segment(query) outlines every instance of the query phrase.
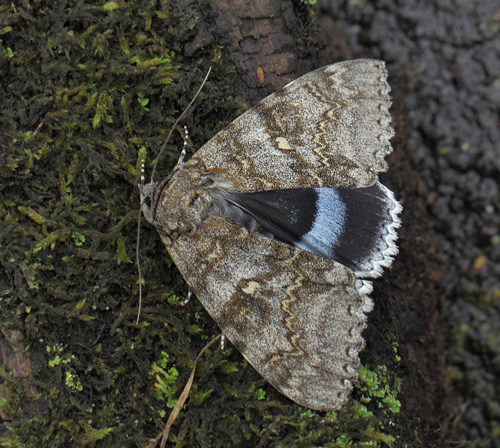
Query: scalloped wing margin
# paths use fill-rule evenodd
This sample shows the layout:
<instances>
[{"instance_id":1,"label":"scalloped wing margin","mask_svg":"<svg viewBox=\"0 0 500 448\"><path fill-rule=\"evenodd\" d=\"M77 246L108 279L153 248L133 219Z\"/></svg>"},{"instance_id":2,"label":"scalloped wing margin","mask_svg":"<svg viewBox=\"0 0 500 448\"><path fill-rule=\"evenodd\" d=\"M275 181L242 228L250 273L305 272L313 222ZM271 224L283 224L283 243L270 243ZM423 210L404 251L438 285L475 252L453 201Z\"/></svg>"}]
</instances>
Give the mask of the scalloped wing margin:
<instances>
[{"instance_id":1,"label":"scalloped wing margin","mask_svg":"<svg viewBox=\"0 0 500 448\"><path fill-rule=\"evenodd\" d=\"M391 103L385 65L382 61L362 59L334 64L314 71L295 80L242 115L202 147L187 164L187 167L201 164L203 168L221 173L241 192L306 187L362 187L371 185L378 179L378 173L388 168L384 159L392 150L389 140L393 135L389 110Z\"/></svg>"},{"instance_id":2,"label":"scalloped wing margin","mask_svg":"<svg viewBox=\"0 0 500 448\"><path fill-rule=\"evenodd\" d=\"M181 237L169 250L173 260L189 285L226 336L240 351L254 368L279 391L301 405L318 410L338 409L348 400L359 363L358 353L365 346L361 333L366 324L366 313L372 309L371 300L359 290L360 284L351 271L338 263L280 243L247 231L218 217L212 217L201 225L196 233L188 238Z\"/></svg>"}]
</instances>

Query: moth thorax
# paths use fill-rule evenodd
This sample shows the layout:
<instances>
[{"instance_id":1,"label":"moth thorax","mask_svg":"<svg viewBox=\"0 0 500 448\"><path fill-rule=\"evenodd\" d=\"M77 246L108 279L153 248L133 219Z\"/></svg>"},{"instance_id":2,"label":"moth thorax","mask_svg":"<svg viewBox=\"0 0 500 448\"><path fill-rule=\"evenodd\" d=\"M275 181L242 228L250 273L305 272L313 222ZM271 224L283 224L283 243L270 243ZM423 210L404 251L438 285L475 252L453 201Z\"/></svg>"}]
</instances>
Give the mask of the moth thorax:
<instances>
[{"instance_id":1,"label":"moth thorax","mask_svg":"<svg viewBox=\"0 0 500 448\"><path fill-rule=\"evenodd\" d=\"M168 186L161 194L160 205L157 210L155 225L162 230L164 235L173 241L183 234L192 235L204 221L214 214L214 208L212 192L222 183L217 179L217 174L202 170L182 167L173 176ZM231 184L223 183L225 188L233 188Z\"/></svg>"},{"instance_id":2,"label":"moth thorax","mask_svg":"<svg viewBox=\"0 0 500 448\"><path fill-rule=\"evenodd\" d=\"M189 203L181 216L184 216L184 224L186 231L191 233L195 231L200 224L209 217L210 212L211 200L209 194L205 191L192 192Z\"/></svg>"},{"instance_id":3,"label":"moth thorax","mask_svg":"<svg viewBox=\"0 0 500 448\"><path fill-rule=\"evenodd\" d=\"M210 203L211 203L209 196L206 192L190 189L188 190L168 189L163 196L161 201L166 205L157 211L156 221L156 225L167 238L175 240L183 234L192 235L203 221L209 216Z\"/></svg>"}]
</instances>

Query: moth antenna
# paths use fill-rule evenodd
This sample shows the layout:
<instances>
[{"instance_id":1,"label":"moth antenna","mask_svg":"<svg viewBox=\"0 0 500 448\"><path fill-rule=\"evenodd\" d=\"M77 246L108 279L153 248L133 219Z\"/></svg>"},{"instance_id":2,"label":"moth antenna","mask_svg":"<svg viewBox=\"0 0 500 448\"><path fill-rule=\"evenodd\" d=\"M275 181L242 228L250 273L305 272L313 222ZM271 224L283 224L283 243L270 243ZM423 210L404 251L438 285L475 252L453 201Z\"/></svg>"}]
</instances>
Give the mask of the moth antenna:
<instances>
[{"instance_id":1,"label":"moth antenna","mask_svg":"<svg viewBox=\"0 0 500 448\"><path fill-rule=\"evenodd\" d=\"M136 242L136 263L138 272L139 282L139 299L138 310L136 320L136 324L140 323L139 322L142 304L142 277L140 261L140 233L141 223L142 209L145 198L140 202L140 205L138 219ZM142 159L141 164L141 173L140 182L141 186L144 186L145 180L145 161L146 160Z\"/></svg>"},{"instance_id":2,"label":"moth antenna","mask_svg":"<svg viewBox=\"0 0 500 448\"><path fill-rule=\"evenodd\" d=\"M151 182L154 182L154 177L158 162L172 134L174 129L190 108L199 95L209 76L212 68L210 66L206 75L196 94L180 116L176 120L174 124L171 128L164 143L161 148L155 163L154 163L151 176ZM140 227L143 203L141 200L139 211L137 233L136 256L136 261L139 278L139 303L136 324L139 322L142 303L142 277L140 265ZM182 163L186 153L188 134L187 128L184 126L185 135L183 148L181 155L177 164ZM141 168L141 185L144 185L145 181L145 171L144 167L145 163L143 158Z\"/></svg>"},{"instance_id":3,"label":"moth antenna","mask_svg":"<svg viewBox=\"0 0 500 448\"><path fill-rule=\"evenodd\" d=\"M141 176L140 178L141 186L144 186L145 182L145 161L146 160L142 159L141 164Z\"/></svg>"},{"instance_id":4,"label":"moth antenna","mask_svg":"<svg viewBox=\"0 0 500 448\"><path fill-rule=\"evenodd\" d=\"M183 164L183 162L187 152L187 144L189 136L187 126L184 126L184 139L183 148L182 150L178 161L176 167Z\"/></svg>"},{"instance_id":5,"label":"moth antenna","mask_svg":"<svg viewBox=\"0 0 500 448\"><path fill-rule=\"evenodd\" d=\"M172 134L174 129L190 108L194 102L197 98L205 84L211 71L211 66L208 70L206 75L201 85L193 98L183 112L177 119L174 124L171 128L163 145L160 150L155 163L153 167L151 178L151 182L153 182L156 169L158 162Z\"/></svg>"}]
</instances>

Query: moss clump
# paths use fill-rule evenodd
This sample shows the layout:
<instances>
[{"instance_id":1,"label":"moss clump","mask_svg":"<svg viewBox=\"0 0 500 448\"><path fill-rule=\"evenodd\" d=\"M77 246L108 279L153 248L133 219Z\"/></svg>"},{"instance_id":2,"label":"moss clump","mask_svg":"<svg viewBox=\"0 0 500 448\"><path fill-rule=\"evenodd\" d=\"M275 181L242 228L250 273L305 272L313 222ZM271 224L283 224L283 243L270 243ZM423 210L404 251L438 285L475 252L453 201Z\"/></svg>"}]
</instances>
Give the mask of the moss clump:
<instances>
[{"instance_id":1,"label":"moss clump","mask_svg":"<svg viewBox=\"0 0 500 448\"><path fill-rule=\"evenodd\" d=\"M0 7L0 81L3 94L0 115L0 277L2 337L13 352L8 368L0 368L0 413L5 422L0 433L1 446L144 446L162 430L167 414L185 383L197 353L218 331L197 300L182 308L173 305L187 288L170 261L154 229L143 227L141 259L146 285L141 321L136 325L137 299L137 271L133 263L139 202L137 188L141 160L146 157L149 169L172 124L195 92L205 71L197 61L184 60L180 55L183 43L190 39L197 19L194 13L174 11L169 2L119 1L58 2L43 0ZM214 350L201 361L190 397L170 436L177 446L255 446L265 440L266 446L390 446L397 437L393 423L398 418L397 383L382 367L366 369L360 379L359 397L338 412L320 413L301 408L276 392L233 350ZM220 46L215 46L197 58L212 62L214 70L188 123L192 151L235 116L238 105L227 94L231 81ZM182 146L182 135L174 135L173 150L160 162L159 173L167 173Z\"/></svg>"},{"instance_id":2,"label":"moss clump","mask_svg":"<svg viewBox=\"0 0 500 448\"><path fill-rule=\"evenodd\" d=\"M168 306L169 290L182 294L186 287L174 272L155 231L144 228L142 260L148 287L141 323L134 324L137 307L137 272L133 262L139 205L137 187L141 159L147 154L150 165L172 124L191 98L206 70L194 62L184 68L179 52L183 39L189 39L196 15L176 12L165 2L39 2L0 6L0 54L2 102L0 113L0 246L1 338L13 353L7 353L0 385L0 413L5 422L0 435L1 446L142 446L162 428L164 400L157 396L149 371L163 347L173 348L175 362L185 371L203 341L197 332L217 332L205 314L197 325L191 311ZM224 115L233 115L232 99L212 100L192 115L190 127L218 108ZM228 77L219 61L212 72L213 83ZM177 156L175 148L160 167L163 173ZM207 138L202 131L192 131L196 143ZM217 91L210 82L200 98ZM221 57L207 49L206 61ZM200 342L197 347L189 348L190 337ZM173 145L182 146L182 137L175 137ZM191 322L184 336L184 323ZM13 343L11 335L19 335Z\"/></svg>"}]
</instances>

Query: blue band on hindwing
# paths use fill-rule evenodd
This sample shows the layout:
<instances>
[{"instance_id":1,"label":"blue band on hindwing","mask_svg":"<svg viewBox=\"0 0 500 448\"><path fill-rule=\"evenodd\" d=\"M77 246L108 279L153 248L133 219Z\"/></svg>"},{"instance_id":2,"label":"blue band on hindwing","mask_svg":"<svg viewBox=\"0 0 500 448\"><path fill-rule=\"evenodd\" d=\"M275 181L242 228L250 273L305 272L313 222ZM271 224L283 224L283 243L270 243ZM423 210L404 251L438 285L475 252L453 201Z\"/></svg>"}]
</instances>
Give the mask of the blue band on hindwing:
<instances>
[{"instance_id":1,"label":"blue band on hindwing","mask_svg":"<svg viewBox=\"0 0 500 448\"><path fill-rule=\"evenodd\" d=\"M223 211L219 213L249 230L339 262L353 270L371 275L378 269L379 260L386 256L393 226L395 225L393 211L399 206L386 188L377 183L369 187L361 188L306 188L282 190L275 190L243 194L225 192Z\"/></svg>"},{"instance_id":2,"label":"blue band on hindwing","mask_svg":"<svg viewBox=\"0 0 500 448\"><path fill-rule=\"evenodd\" d=\"M315 203L314 220L310 229L307 233L302 234L301 239L293 243L294 245L309 251L335 260L335 252L334 248L338 246L343 232L346 219L346 206L337 189L333 188L314 188L317 195ZM301 193L300 189L297 194Z\"/></svg>"}]
</instances>

